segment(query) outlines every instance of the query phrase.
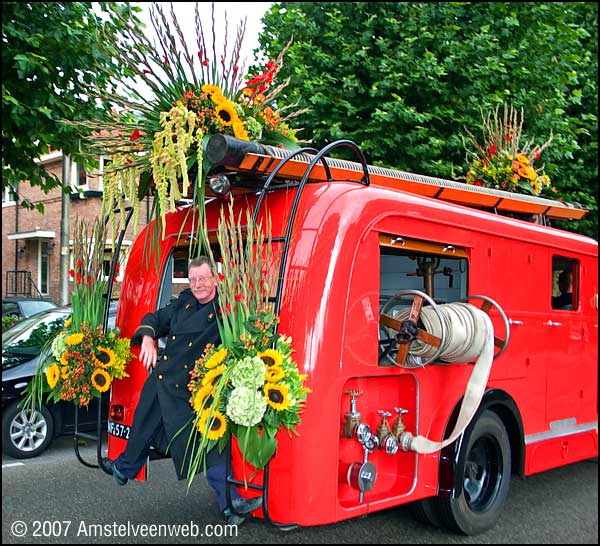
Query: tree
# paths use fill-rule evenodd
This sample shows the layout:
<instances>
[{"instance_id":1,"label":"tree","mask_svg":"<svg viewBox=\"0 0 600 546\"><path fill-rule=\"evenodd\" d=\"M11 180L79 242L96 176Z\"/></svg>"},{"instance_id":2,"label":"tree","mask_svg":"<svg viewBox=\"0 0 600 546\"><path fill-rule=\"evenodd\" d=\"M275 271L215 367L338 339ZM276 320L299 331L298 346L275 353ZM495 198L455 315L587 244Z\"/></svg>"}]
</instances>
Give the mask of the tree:
<instances>
[{"instance_id":1,"label":"tree","mask_svg":"<svg viewBox=\"0 0 600 546\"><path fill-rule=\"evenodd\" d=\"M35 162L37 158L51 150L59 150L78 159L80 129L62 122L99 117L103 112L90 95L96 91L110 91L112 77L123 70L107 49L98 48L97 37L100 32L116 36L123 28L116 17L118 13L135 18L139 8L130 8L122 3L97 2L98 9L94 12L91 2L3 2L2 7L2 185L16 189L19 181L28 181L32 185L38 185L46 192L60 185L60 181Z\"/></svg>"},{"instance_id":2,"label":"tree","mask_svg":"<svg viewBox=\"0 0 600 546\"><path fill-rule=\"evenodd\" d=\"M264 27L260 37L260 49L272 58L294 37L279 77L290 78L285 100L311 109L296 120L305 130L300 135L319 146L340 138L350 138L361 147L370 163L451 179L466 176L464 140L465 131L480 132L484 114L507 102L524 111L524 134L536 142L544 142L553 133L553 143L544 153L545 169L559 193L551 197L580 203L591 211L581 222L562 225L597 238L598 151L597 146L598 78L597 29L598 3L461 2L431 3L286 2L274 4L263 18Z\"/></svg>"}]
</instances>

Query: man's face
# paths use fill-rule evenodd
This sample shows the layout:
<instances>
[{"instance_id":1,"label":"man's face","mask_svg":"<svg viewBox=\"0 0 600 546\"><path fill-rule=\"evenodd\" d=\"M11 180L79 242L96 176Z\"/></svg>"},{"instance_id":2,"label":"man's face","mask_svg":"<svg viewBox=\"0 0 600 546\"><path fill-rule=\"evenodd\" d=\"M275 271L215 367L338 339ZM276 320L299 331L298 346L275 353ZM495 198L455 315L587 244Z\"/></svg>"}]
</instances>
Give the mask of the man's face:
<instances>
[{"instance_id":1,"label":"man's face","mask_svg":"<svg viewBox=\"0 0 600 546\"><path fill-rule=\"evenodd\" d=\"M207 264L201 264L203 265L190 267L189 274L190 287L193 294L200 303L207 303L214 299L216 293L217 279L214 277L210 268Z\"/></svg>"}]
</instances>

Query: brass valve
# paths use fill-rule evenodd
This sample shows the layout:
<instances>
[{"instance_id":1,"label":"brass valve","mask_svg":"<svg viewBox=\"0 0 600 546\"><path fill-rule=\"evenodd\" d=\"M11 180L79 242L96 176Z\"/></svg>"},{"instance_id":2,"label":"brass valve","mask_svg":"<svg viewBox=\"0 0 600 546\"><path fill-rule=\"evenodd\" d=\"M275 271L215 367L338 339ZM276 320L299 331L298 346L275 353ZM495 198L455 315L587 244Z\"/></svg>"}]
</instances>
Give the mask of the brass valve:
<instances>
[{"instance_id":1,"label":"brass valve","mask_svg":"<svg viewBox=\"0 0 600 546\"><path fill-rule=\"evenodd\" d=\"M344 393L351 396L351 402L350 400L351 407L349 412L345 414L345 422L343 428L343 437L348 438L353 438L354 432L356 428L360 422L361 414L357 411L356 406L356 397L361 395L364 393L359 390L349 390Z\"/></svg>"},{"instance_id":2,"label":"brass valve","mask_svg":"<svg viewBox=\"0 0 600 546\"><path fill-rule=\"evenodd\" d=\"M398 415L398 419L394 425L392 433L398 440L404 431L405 433L406 427L403 421L402 416L408 412L408 410L400 407L395 407L394 410Z\"/></svg>"},{"instance_id":3,"label":"brass valve","mask_svg":"<svg viewBox=\"0 0 600 546\"><path fill-rule=\"evenodd\" d=\"M393 415L389 412L384 410L378 410L378 412L382 417L382 421L379 427L377 427L377 435L379 439L381 445L382 445L387 435L391 433L391 430L388 423L387 418Z\"/></svg>"}]
</instances>

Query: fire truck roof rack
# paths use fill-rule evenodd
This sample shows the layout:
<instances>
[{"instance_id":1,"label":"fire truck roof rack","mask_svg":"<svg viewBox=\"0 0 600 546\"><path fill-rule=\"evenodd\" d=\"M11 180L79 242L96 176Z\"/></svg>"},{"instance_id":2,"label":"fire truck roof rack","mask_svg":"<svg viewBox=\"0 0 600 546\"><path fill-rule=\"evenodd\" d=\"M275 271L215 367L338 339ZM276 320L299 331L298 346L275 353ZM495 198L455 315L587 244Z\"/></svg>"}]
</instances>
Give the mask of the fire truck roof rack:
<instances>
[{"instance_id":1,"label":"fire truck roof rack","mask_svg":"<svg viewBox=\"0 0 600 546\"><path fill-rule=\"evenodd\" d=\"M541 215L549 218L565 220L579 220L589 211L579 206L549 199L470 185L460 182L369 165L366 166L371 185L394 189L481 209L491 210L501 214L514 213L525 215ZM206 149L207 159L215 166L231 172L258 175L260 180L264 180L290 152L282 148L239 140L222 134L212 136ZM335 180L351 180L364 183L364 165L356 162L326 157L326 163L319 163L311 170L308 182L319 182ZM307 167L315 157L307 153L297 155L285 163L277 174L279 179L300 180L305 175Z\"/></svg>"}]
</instances>

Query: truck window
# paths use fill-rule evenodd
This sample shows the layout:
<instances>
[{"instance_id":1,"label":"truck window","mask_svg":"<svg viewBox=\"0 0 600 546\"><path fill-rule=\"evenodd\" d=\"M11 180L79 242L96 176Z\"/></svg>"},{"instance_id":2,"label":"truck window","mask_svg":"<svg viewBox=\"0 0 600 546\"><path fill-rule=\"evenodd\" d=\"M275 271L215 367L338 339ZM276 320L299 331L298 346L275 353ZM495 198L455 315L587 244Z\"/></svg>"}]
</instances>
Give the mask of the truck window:
<instances>
[{"instance_id":1,"label":"truck window","mask_svg":"<svg viewBox=\"0 0 600 546\"><path fill-rule=\"evenodd\" d=\"M567 311L577 309L578 305L579 265L577 260L558 255L552 256L552 291L551 304L553 309Z\"/></svg>"},{"instance_id":2,"label":"truck window","mask_svg":"<svg viewBox=\"0 0 600 546\"><path fill-rule=\"evenodd\" d=\"M436 304L444 304L465 300L468 293L468 261L466 252L462 249L449 245L413 240L406 238L382 235L380 239L380 312L392 317L396 317L412 306L415 294L399 295L403 291L417 291L427 294ZM380 350L379 366L388 365L389 359L381 357L387 354L394 358L394 350L387 350L397 332L380 324L379 334Z\"/></svg>"}]
</instances>

